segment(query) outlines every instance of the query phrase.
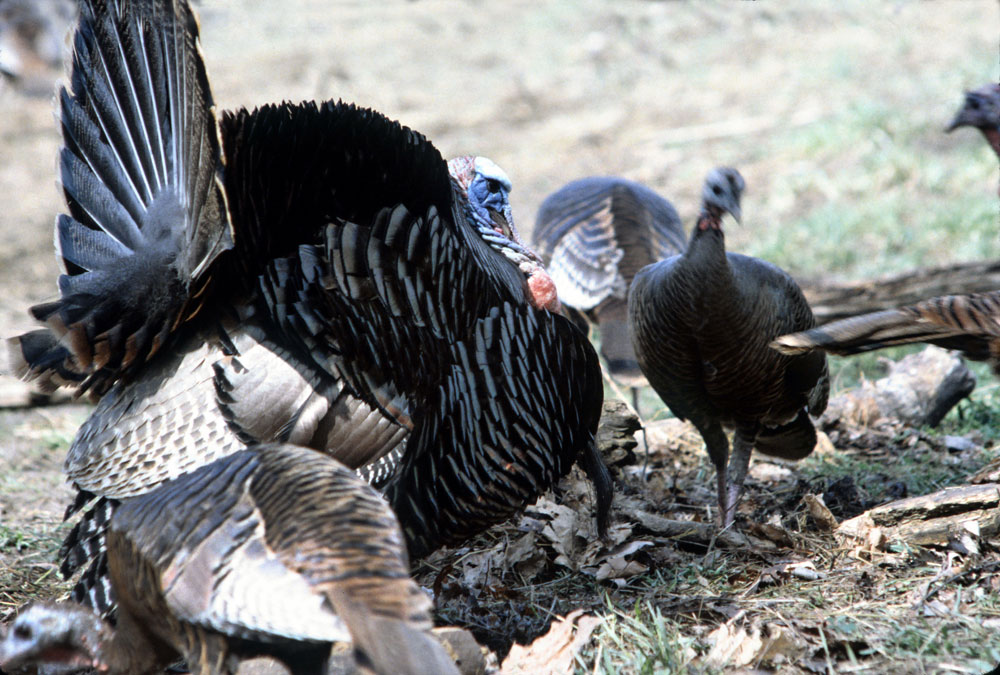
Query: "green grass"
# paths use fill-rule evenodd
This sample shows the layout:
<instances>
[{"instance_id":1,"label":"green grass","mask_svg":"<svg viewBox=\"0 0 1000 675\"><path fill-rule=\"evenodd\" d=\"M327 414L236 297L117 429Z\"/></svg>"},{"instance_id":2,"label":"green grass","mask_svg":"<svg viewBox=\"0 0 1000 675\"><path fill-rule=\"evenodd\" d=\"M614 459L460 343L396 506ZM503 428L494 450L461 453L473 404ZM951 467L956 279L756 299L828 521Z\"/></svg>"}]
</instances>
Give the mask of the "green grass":
<instances>
[{"instance_id":1,"label":"green grass","mask_svg":"<svg viewBox=\"0 0 1000 675\"><path fill-rule=\"evenodd\" d=\"M997 200L988 183L996 173L996 160L983 148L942 148L941 130L922 118L901 114L894 103L862 98L835 117L786 132L774 150L779 156L811 158L797 170L785 171L775 177L769 193L759 198L767 211L788 211L791 217L759 227L747 239L746 252L768 260L794 273L818 278L830 273L844 279L868 278L955 260L985 259L1000 256ZM978 183L983 189L970 198L969 186ZM953 137L959 146L974 139Z\"/></svg>"},{"instance_id":2,"label":"green grass","mask_svg":"<svg viewBox=\"0 0 1000 675\"><path fill-rule=\"evenodd\" d=\"M694 647L696 639L686 634L681 623L665 615L649 602L643 603L638 602L628 611L619 608L606 596L606 610L590 644L577 657L577 673L591 673L598 669L604 672L636 673L641 675L681 673L689 672L690 665L697 653Z\"/></svg>"}]
</instances>

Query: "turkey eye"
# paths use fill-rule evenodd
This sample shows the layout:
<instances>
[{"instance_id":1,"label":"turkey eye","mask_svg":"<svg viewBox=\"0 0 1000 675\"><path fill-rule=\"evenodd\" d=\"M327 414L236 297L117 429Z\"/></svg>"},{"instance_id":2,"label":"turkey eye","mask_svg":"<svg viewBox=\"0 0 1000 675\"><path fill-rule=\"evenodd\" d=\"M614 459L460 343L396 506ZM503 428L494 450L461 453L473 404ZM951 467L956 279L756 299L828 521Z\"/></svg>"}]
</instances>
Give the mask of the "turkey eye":
<instances>
[{"instance_id":1,"label":"turkey eye","mask_svg":"<svg viewBox=\"0 0 1000 675\"><path fill-rule=\"evenodd\" d=\"M721 187L717 185L714 185L712 189L713 193L717 196L721 196L722 192L723 192Z\"/></svg>"},{"instance_id":2,"label":"turkey eye","mask_svg":"<svg viewBox=\"0 0 1000 675\"><path fill-rule=\"evenodd\" d=\"M495 194L501 191L501 187L500 182L494 179L487 179L487 188L490 193Z\"/></svg>"}]
</instances>

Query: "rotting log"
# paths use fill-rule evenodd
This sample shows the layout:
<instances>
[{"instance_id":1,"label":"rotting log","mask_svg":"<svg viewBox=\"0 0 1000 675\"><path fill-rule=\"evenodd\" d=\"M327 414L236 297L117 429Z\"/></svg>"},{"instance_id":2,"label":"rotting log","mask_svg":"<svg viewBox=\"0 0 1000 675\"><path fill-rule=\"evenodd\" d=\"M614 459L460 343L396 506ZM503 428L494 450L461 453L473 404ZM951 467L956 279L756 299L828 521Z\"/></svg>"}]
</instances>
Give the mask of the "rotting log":
<instances>
[{"instance_id":1,"label":"rotting log","mask_svg":"<svg viewBox=\"0 0 1000 675\"><path fill-rule=\"evenodd\" d=\"M819 280L797 279L818 323L820 324L865 313L907 305L935 296L992 291L1000 289L1000 261L980 261L932 268L924 268L898 275L850 283L830 283Z\"/></svg>"},{"instance_id":2,"label":"rotting log","mask_svg":"<svg viewBox=\"0 0 1000 675\"><path fill-rule=\"evenodd\" d=\"M892 541L903 541L912 545L929 546L944 546L968 533L971 525L982 538L1000 533L1000 483L949 487L927 495L903 499L881 505L842 523L835 533L849 542L864 542L867 548L884 549Z\"/></svg>"}]
</instances>

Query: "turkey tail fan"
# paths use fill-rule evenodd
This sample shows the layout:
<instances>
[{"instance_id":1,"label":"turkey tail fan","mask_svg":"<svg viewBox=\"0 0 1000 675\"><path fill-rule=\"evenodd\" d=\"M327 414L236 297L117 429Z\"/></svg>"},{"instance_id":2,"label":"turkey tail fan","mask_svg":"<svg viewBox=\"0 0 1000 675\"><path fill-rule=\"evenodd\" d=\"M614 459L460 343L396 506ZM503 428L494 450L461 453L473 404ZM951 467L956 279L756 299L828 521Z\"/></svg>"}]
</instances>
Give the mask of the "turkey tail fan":
<instances>
[{"instance_id":1,"label":"turkey tail fan","mask_svg":"<svg viewBox=\"0 0 1000 675\"><path fill-rule=\"evenodd\" d=\"M579 325L572 312L583 312L586 320L595 325L600 336L600 351L614 380L633 388L633 402L637 396L636 388L647 384L636 358L628 328L627 291L636 273L645 266L682 252L687 243L677 211L668 201L646 186L622 178L595 176L572 181L547 197L539 209L534 234L536 248L545 260L567 314Z\"/></svg>"},{"instance_id":2,"label":"turkey tail fan","mask_svg":"<svg viewBox=\"0 0 1000 675\"><path fill-rule=\"evenodd\" d=\"M907 307L870 313L829 323L807 331L780 336L773 341L772 346L784 354L798 354L817 349L840 355L852 355L892 346L924 342L961 350L972 359L996 359L997 349L993 346L1000 337L1000 292L936 297Z\"/></svg>"},{"instance_id":3,"label":"turkey tail fan","mask_svg":"<svg viewBox=\"0 0 1000 675\"><path fill-rule=\"evenodd\" d=\"M212 261L233 244L221 179L220 136L198 41L198 25L188 6L175 0L146 0L127 6L113 0L88 0L82 3L69 86L59 94L63 146L60 156L61 181L69 212L58 217L55 232L56 247L66 271L59 279L60 299L32 307L32 316L48 325L60 343L41 355L23 350L29 376L42 376L64 348L69 350L75 371L86 377L79 389L103 393L115 379L140 366L168 340L172 330L199 310Z\"/></svg>"}]
</instances>

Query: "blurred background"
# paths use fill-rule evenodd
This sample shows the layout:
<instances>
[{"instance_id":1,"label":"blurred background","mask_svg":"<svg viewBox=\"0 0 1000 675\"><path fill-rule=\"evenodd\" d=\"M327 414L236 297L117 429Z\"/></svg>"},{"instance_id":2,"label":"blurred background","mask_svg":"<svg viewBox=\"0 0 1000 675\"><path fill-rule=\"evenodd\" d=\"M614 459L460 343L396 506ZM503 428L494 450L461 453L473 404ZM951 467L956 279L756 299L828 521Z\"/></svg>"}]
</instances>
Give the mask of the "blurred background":
<instances>
[{"instance_id":1,"label":"blurred background","mask_svg":"<svg viewBox=\"0 0 1000 675\"><path fill-rule=\"evenodd\" d=\"M340 98L374 108L428 135L445 156L484 153L512 176L515 219L527 236L542 198L569 180L591 174L618 174L646 183L673 202L688 225L693 221L704 174L718 163L736 166L747 179L743 226L729 225L728 248L769 259L801 277L848 281L929 265L996 257L1000 250L996 160L977 132L967 128L947 135L942 131L962 102L963 91L1000 77L1000 4L995 0L923 2L603 2L330 2L326 0L200 0L202 43L218 106L225 109L283 100ZM55 172L58 143L52 96L64 69L22 60L22 73L0 84L0 318L6 336L31 327L25 308L56 293L51 228L62 205ZM0 16L21 4L58 8L63 0L0 0ZM0 35L0 52L12 52L9 31ZM68 22L52 21L59 46Z\"/></svg>"}]
</instances>

